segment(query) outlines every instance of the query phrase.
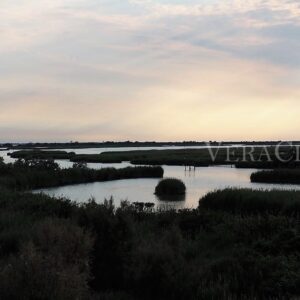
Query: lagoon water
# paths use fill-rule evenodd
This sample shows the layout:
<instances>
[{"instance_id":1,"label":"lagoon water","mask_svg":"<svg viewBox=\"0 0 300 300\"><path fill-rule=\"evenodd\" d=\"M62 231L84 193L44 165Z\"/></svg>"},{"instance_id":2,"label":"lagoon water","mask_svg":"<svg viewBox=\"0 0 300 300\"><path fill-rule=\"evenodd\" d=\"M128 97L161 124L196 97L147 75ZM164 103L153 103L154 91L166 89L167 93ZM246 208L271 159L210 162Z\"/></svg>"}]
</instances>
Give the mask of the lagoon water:
<instances>
[{"instance_id":1,"label":"lagoon water","mask_svg":"<svg viewBox=\"0 0 300 300\"><path fill-rule=\"evenodd\" d=\"M158 208L170 207L179 208L193 208L197 207L199 199L208 192L229 187L238 187L260 189L283 189L292 190L290 189L300 190L300 185L287 185L259 184L250 182L250 176L254 169L238 169L225 166L199 167L191 171L185 171L184 167L180 166L163 166L164 170L164 177L174 177L182 179L185 183L187 188L186 198L181 201L173 202L163 201L154 195L154 191L159 179L136 179L101 182L82 184L53 188L37 190L35 193L42 192L52 196L62 197L66 197L74 201L82 203L93 197L99 204L112 196L117 207L123 199L132 202L154 202ZM157 149L155 147L141 148L102 148L80 149L66 149L66 151L73 151L77 153L94 154L106 151L120 151ZM98 169L108 167L122 168L131 165L128 161L120 164L111 164L89 163L88 167ZM73 163L66 160L57 160L61 167L71 167ZM4 157L5 162L9 162L14 161L7 154L8 151L0 151L0 156ZM157 147L158 149L179 149L184 147Z\"/></svg>"},{"instance_id":2,"label":"lagoon water","mask_svg":"<svg viewBox=\"0 0 300 300\"><path fill-rule=\"evenodd\" d=\"M159 199L154 195L154 191L159 179L137 179L121 180L106 182L100 182L67 186L55 188L44 189L34 192L43 192L49 195L66 197L80 203L85 202L92 197L99 203L103 202L106 199L113 197L115 204L118 206L122 200L127 200L131 202L150 202L155 203L156 207L161 208L167 207L182 208L194 208L198 206L199 199L208 192L229 187L242 187L260 189L270 189L274 188L279 189L300 189L300 185L288 185L258 184L250 182L250 174L256 170L250 169L238 169L225 166L204 167L200 167L192 171L185 171L183 166L163 166L165 172L164 177L174 177L182 179L185 183L187 188L186 198L181 201L173 202L163 201Z\"/></svg>"}]
</instances>

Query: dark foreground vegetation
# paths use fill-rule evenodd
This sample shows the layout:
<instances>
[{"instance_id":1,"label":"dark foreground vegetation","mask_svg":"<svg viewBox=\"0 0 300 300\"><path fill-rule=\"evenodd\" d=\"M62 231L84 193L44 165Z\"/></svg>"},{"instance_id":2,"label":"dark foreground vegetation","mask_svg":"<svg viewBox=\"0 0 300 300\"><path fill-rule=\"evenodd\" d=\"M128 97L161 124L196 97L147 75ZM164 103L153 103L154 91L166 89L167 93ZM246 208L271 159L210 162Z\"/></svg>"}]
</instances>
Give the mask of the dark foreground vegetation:
<instances>
[{"instance_id":1,"label":"dark foreground vegetation","mask_svg":"<svg viewBox=\"0 0 300 300\"><path fill-rule=\"evenodd\" d=\"M139 178L159 178L163 177L163 169L160 167L129 167L121 169L110 168L106 168L98 170L88 168L83 164L74 164L73 168L61 169L58 164L51 160L24 160L20 159L12 164L5 164L0 160L0 186L13 190L27 190L73 184L124 179Z\"/></svg>"},{"instance_id":2,"label":"dark foreground vegetation","mask_svg":"<svg viewBox=\"0 0 300 300\"><path fill-rule=\"evenodd\" d=\"M91 299L118 300L213 299L298 299L300 295L300 235L299 231L300 192L269 192L245 190L228 190L211 193L199 202L199 208L194 210L170 211L154 211L152 205L140 205L123 202L120 208L115 208L111 200L99 205L93 201L79 206L66 199L56 199L43 195L16 192L0 188L0 299Z\"/></svg>"},{"instance_id":3,"label":"dark foreground vegetation","mask_svg":"<svg viewBox=\"0 0 300 300\"><path fill-rule=\"evenodd\" d=\"M162 179L158 184L155 189L155 194L158 195L180 195L185 194L186 190L186 187L183 181L179 179L173 178L164 178L166 179Z\"/></svg>"},{"instance_id":4,"label":"dark foreground vegetation","mask_svg":"<svg viewBox=\"0 0 300 300\"><path fill-rule=\"evenodd\" d=\"M295 168L293 169L279 169L269 170L259 171L252 174L251 175L251 181L253 182L270 183L291 184L300 184L300 169Z\"/></svg>"}]
</instances>

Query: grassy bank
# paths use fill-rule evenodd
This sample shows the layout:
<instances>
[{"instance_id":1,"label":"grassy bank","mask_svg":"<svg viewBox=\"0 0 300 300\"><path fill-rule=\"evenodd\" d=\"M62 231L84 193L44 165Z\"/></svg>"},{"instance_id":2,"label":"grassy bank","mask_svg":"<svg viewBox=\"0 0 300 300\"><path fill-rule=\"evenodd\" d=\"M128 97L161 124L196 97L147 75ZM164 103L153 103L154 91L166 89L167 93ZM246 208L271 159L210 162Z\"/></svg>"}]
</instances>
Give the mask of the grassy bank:
<instances>
[{"instance_id":1,"label":"grassy bank","mask_svg":"<svg viewBox=\"0 0 300 300\"><path fill-rule=\"evenodd\" d=\"M253 182L270 183L291 184L300 184L300 169L275 169L273 170L267 170L256 172L252 174L251 175L251 181Z\"/></svg>"},{"instance_id":2,"label":"grassy bank","mask_svg":"<svg viewBox=\"0 0 300 300\"><path fill-rule=\"evenodd\" d=\"M0 186L13 190L29 190L33 189L66 185L73 184L103 181L138 178L159 178L163 177L163 169L160 167L129 167L121 169L107 168L98 170L86 168L84 165L79 164L75 164L73 168L61 169L58 164L52 161L42 160L27 161L19 160L13 164L5 164L0 161Z\"/></svg>"},{"instance_id":3,"label":"grassy bank","mask_svg":"<svg viewBox=\"0 0 300 300\"><path fill-rule=\"evenodd\" d=\"M214 211L218 211L240 215L244 214L247 215L262 215L266 214L290 216L295 216L300 217L300 191L291 191L273 190L269 191L245 189L226 189L209 193L199 201L199 207L202 209L210 209Z\"/></svg>"},{"instance_id":4,"label":"grassy bank","mask_svg":"<svg viewBox=\"0 0 300 300\"><path fill-rule=\"evenodd\" d=\"M228 190L211 193L200 201L199 209L193 210L151 212L138 209L127 202L123 202L120 208L115 208L110 200L101 205L91 202L81 205L77 205L65 199L56 199L41 195L36 195L0 190L0 267L0 299L105 299L110 300L193 299L297 299L300 295L299 214L291 214L291 206L300 207L299 193L291 192L272 193L247 190Z\"/></svg>"}]
</instances>

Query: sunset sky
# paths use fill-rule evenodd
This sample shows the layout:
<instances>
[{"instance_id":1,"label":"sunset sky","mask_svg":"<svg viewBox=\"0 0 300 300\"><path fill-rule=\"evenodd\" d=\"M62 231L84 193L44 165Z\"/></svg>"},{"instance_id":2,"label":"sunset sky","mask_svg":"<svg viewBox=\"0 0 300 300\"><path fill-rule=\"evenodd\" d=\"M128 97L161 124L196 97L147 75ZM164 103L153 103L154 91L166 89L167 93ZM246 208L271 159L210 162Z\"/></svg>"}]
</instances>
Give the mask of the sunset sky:
<instances>
[{"instance_id":1,"label":"sunset sky","mask_svg":"<svg viewBox=\"0 0 300 300\"><path fill-rule=\"evenodd\" d=\"M155 140L160 141L201 140L300 140L300 0L290 0L60 0L0 0L0 141L50 141Z\"/></svg>"}]
</instances>

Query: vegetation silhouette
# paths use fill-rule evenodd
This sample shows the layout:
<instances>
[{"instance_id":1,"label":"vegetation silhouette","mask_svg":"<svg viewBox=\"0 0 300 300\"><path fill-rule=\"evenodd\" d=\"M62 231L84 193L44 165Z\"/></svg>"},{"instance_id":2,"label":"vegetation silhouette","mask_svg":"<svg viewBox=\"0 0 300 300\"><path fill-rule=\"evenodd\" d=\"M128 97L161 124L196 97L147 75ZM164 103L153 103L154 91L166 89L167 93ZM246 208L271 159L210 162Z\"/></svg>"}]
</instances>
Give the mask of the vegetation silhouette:
<instances>
[{"instance_id":1,"label":"vegetation silhouette","mask_svg":"<svg viewBox=\"0 0 300 300\"><path fill-rule=\"evenodd\" d=\"M75 152L59 151L53 151L55 150L50 151L36 149L32 150L25 150L15 151L7 154L13 158L17 158L18 159L20 158L28 160L39 159L71 159L75 154Z\"/></svg>"},{"instance_id":2,"label":"vegetation silhouette","mask_svg":"<svg viewBox=\"0 0 300 300\"><path fill-rule=\"evenodd\" d=\"M165 178L161 180L160 180L155 189L155 194L161 196L168 196L185 195L186 191L186 187L183 181L179 179L173 178ZM170 199L172 199L171 196Z\"/></svg>"},{"instance_id":3,"label":"vegetation silhouette","mask_svg":"<svg viewBox=\"0 0 300 300\"><path fill-rule=\"evenodd\" d=\"M299 282L300 274L299 245L300 237L299 232L300 192L275 192L244 190L228 190L212 193L200 200L198 210L159 211L125 201L116 209L111 198L100 205L93 200L83 204L76 204L67 199L56 199L40 194L33 194L8 190L1 188L0 193L0 299L107 299L112 300L147 299L188 299L285 299L298 298L300 294Z\"/></svg>"},{"instance_id":4,"label":"vegetation silhouette","mask_svg":"<svg viewBox=\"0 0 300 300\"><path fill-rule=\"evenodd\" d=\"M160 167L128 167L120 169L110 168L105 168L98 170L87 168L85 164L79 163L75 163L72 168L61 169L57 163L52 160L26 160L20 159L12 164L5 164L0 161L0 185L13 190L29 190L47 187L61 186L65 185L103 181L138 178L163 178L164 169Z\"/></svg>"},{"instance_id":5,"label":"vegetation silhouette","mask_svg":"<svg viewBox=\"0 0 300 300\"><path fill-rule=\"evenodd\" d=\"M77 204L65 198L54 198L41 194L34 194L22 191L30 187L93 180L110 180L118 178L140 176L163 176L161 167L93 170L87 169L85 164L77 163L72 169L63 170L52 160L19 160L13 164L0 163L0 299L56 299L157 300L230 299L296 299L300 297L300 261L299 256L300 234L299 226L300 214L300 191L255 191L248 189L229 189L212 192L199 200L199 208L191 210L156 210L152 203L130 203L124 200L119 207L115 207L112 198L99 205L92 198L85 203Z\"/></svg>"},{"instance_id":6,"label":"vegetation silhouette","mask_svg":"<svg viewBox=\"0 0 300 300\"><path fill-rule=\"evenodd\" d=\"M251 174L251 181L253 182L270 183L291 184L300 184L300 168L286 169L279 168L281 169L267 170L259 171Z\"/></svg>"},{"instance_id":7,"label":"vegetation silhouette","mask_svg":"<svg viewBox=\"0 0 300 300\"><path fill-rule=\"evenodd\" d=\"M113 163L130 162L135 165L173 165L203 167L211 165L231 165L240 168L255 168L259 169L272 168L295 168L300 166L300 162L297 160L295 147L281 145L280 152L273 144L265 147L259 147L252 148L239 146L231 148L226 148L217 146L213 146L209 149L205 148L199 149L175 149L147 150L119 151L103 152L99 154L76 154L72 152L52 150L53 151L36 149L15 151L9 154L12 158L35 159L67 159L73 162L94 163Z\"/></svg>"}]
</instances>

